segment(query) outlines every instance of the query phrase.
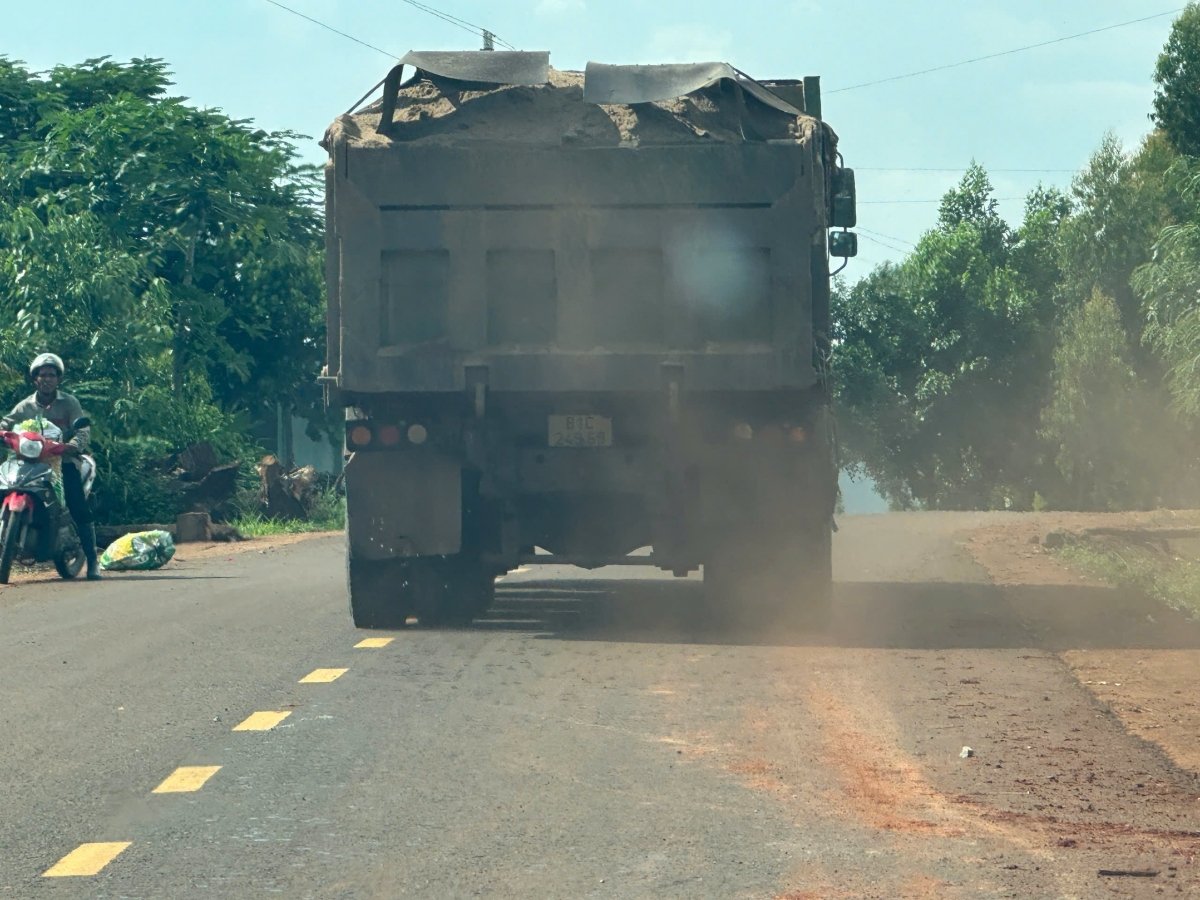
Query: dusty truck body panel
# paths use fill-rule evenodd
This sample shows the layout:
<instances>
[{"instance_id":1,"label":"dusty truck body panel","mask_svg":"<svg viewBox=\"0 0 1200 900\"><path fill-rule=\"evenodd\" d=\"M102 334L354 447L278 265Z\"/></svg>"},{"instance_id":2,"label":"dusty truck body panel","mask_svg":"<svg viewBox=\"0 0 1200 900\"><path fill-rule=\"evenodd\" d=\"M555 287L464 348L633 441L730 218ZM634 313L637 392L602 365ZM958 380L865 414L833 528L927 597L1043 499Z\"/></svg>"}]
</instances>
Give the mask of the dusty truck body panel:
<instances>
[{"instance_id":1,"label":"dusty truck body panel","mask_svg":"<svg viewBox=\"0 0 1200 900\"><path fill-rule=\"evenodd\" d=\"M547 71L545 84L501 85L467 80L482 65L536 73L538 59L482 59L476 54L416 54L417 75L404 86L393 72L382 101L357 116L341 116L327 134L329 358L323 378L330 402L347 410L349 563L352 608L359 625L393 625L414 614L427 621L465 620L487 606L493 575L532 559L535 546L583 566L619 562L633 549L652 544L654 563L682 574L701 565L732 571L735 559L795 557L795 545L818 550L812 567L823 571L836 483L821 357L828 316L827 230L836 138L828 128L758 85L746 91L720 68L668 72L703 85L685 97L631 105L590 103L580 74ZM660 74L603 67L593 82L609 91L662 91Z\"/></svg>"},{"instance_id":2,"label":"dusty truck body panel","mask_svg":"<svg viewBox=\"0 0 1200 900\"><path fill-rule=\"evenodd\" d=\"M353 194L350 214L341 219L341 350L339 387L350 392L463 391L469 366L488 366L493 390L639 390L667 363L686 366L690 390L807 388L817 381L811 362L811 318L795 298L808 294L810 259L795 249L810 242L793 223L811 217L812 191L791 148L747 145L742 147L540 152L348 151L337 197ZM745 271L745 288L756 293L740 340L724 341L713 323L703 322L706 282L689 283L687 272L715 252ZM406 304L425 303L419 313L406 313ZM688 188L691 177L706 189Z\"/></svg>"}]
</instances>

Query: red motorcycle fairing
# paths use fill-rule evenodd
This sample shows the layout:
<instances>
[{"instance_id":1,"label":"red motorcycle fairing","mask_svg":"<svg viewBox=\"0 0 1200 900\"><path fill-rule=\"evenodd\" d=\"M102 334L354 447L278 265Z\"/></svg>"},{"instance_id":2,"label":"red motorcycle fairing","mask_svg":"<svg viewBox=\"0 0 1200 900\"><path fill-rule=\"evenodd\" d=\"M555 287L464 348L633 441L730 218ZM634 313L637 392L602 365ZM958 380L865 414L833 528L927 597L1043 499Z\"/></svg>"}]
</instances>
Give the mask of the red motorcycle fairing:
<instances>
[{"instance_id":1,"label":"red motorcycle fairing","mask_svg":"<svg viewBox=\"0 0 1200 900\"><path fill-rule=\"evenodd\" d=\"M9 432L0 432L0 438L13 452L19 452L21 439L32 440L40 442L43 448L39 460L44 462L53 457L62 456L68 444L53 440L35 432L25 432L21 433Z\"/></svg>"},{"instance_id":2,"label":"red motorcycle fairing","mask_svg":"<svg viewBox=\"0 0 1200 900\"><path fill-rule=\"evenodd\" d=\"M13 492L4 497L3 502L3 508L16 513L23 512L28 508L30 499L29 495L17 492Z\"/></svg>"}]
</instances>

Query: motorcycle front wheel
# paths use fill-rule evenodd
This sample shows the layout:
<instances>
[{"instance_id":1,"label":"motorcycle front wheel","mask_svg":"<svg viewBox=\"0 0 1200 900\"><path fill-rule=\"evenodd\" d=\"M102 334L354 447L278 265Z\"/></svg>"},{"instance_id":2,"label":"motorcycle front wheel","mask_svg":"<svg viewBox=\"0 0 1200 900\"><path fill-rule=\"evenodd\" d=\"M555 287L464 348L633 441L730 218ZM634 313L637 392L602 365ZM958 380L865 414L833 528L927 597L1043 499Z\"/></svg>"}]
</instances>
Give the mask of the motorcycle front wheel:
<instances>
[{"instance_id":1,"label":"motorcycle front wheel","mask_svg":"<svg viewBox=\"0 0 1200 900\"><path fill-rule=\"evenodd\" d=\"M0 584L8 584L12 566L17 555L23 528L24 512L19 512L15 514L10 510L6 509L0 517Z\"/></svg>"},{"instance_id":2,"label":"motorcycle front wheel","mask_svg":"<svg viewBox=\"0 0 1200 900\"><path fill-rule=\"evenodd\" d=\"M59 575L64 579L73 579L81 572L86 561L82 546L76 541L72 546L56 555L53 562Z\"/></svg>"}]
</instances>

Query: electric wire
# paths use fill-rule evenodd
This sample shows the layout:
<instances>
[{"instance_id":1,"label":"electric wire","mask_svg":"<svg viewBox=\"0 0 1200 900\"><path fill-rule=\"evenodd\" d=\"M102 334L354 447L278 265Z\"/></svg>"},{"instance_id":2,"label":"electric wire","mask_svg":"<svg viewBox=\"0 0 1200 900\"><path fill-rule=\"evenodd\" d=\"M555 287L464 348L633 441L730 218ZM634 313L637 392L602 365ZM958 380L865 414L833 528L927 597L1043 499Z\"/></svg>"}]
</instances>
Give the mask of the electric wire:
<instances>
[{"instance_id":1,"label":"electric wire","mask_svg":"<svg viewBox=\"0 0 1200 900\"><path fill-rule=\"evenodd\" d=\"M884 167L862 166L855 165L853 168L857 171L904 172L948 172L953 173L964 172L970 167L966 166L956 167ZM1054 168L994 168L984 167L988 173L1076 173L1078 169Z\"/></svg>"},{"instance_id":2,"label":"electric wire","mask_svg":"<svg viewBox=\"0 0 1200 900\"><path fill-rule=\"evenodd\" d=\"M899 254L906 254L910 251L892 245L886 242L873 237L868 233L861 233L860 236L873 243ZM865 229L856 229L856 231L865 232Z\"/></svg>"},{"instance_id":3,"label":"electric wire","mask_svg":"<svg viewBox=\"0 0 1200 900\"><path fill-rule=\"evenodd\" d=\"M400 57L348 34L274 0L265 0L270 4L308 21L320 27L393 59L399 59Z\"/></svg>"},{"instance_id":4,"label":"electric wire","mask_svg":"<svg viewBox=\"0 0 1200 900\"><path fill-rule=\"evenodd\" d=\"M1171 10L1058 38L948 64L941 65L917 71L826 91L826 95L850 91L942 71L1019 53L1153 20L1182 12L1184 8L1177 8Z\"/></svg>"},{"instance_id":5,"label":"electric wire","mask_svg":"<svg viewBox=\"0 0 1200 900\"><path fill-rule=\"evenodd\" d=\"M446 23L482 37L485 33L490 34L495 42L510 50L517 49L492 32L415 0L402 0L407 4L436 17ZM299 17L322 28L398 61L401 56L389 52L340 30L275 0L265 0L270 4Z\"/></svg>"},{"instance_id":6,"label":"electric wire","mask_svg":"<svg viewBox=\"0 0 1200 900\"><path fill-rule=\"evenodd\" d=\"M881 261L868 257L862 256L861 254L847 260L847 265L855 263L865 263L876 267L884 265L892 261Z\"/></svg>"},{"instance_id":7,"label":"electric wire","mask_svg":"<svg viewBox=\"0 0 1200 900\"><path fill-rule=\"evenodd\" d=\"M882 233L873 231L860 226L856 226L855 230L863 232L870 235L875 235L876 237L915 247L916 245L909 241L896 237Z\"/></svg>"},{"instance_id":8,"label":"electric wire","mask_svg":"<svg viewBox=\"0 0 1200 900\"><path fill-rule=\"evenodd\" d=\"M916 204L942 203L944 198L936 199L899 199L877 200L858 200L856 205ZM1024 197L1002 197L998 198L989 198L1001 202L1014 201L1027 199Z\"/></svg>"},{"instance_id":9,"label":"electric wire","mask_svg":"<svg viewBox=\"0 0 1200 900\"><path fill-rule=\"evenodd\" d=\"M402 0L407 4L465 30L482 37L484 33L490 34L495 42L510 50L517 49L489 30L434 8L416 0Z\"/></svg>"},{"instance_id":10,"label":"electric wire","mask_svg":"<svg viewBox=\"0 0 1200 900\"><path fill-rule=\"evenodd\" d=\"M458 17L426 5L418 0L404 0L402 1L416 8L436 16L444 20L468 29L481 34L484 29Z\"/></svg>"}]
</instances>

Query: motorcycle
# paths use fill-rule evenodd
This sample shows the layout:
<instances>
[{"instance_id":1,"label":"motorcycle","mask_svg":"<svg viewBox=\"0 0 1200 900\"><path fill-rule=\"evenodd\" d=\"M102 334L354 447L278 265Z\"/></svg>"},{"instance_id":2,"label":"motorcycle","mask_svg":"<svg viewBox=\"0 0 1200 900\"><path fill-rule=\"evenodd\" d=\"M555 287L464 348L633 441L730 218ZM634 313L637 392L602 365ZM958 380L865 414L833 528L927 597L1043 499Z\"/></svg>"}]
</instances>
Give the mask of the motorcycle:
<instances>
[{"instance_id":1,"label":"motorcycle","mask_svg":"<svg viewBox=\"0 0 1200 900\"><path fill-rule=\"evenodd\" d=\"M85 565L86 559L72 519L61 495L61 475L51 463L62 456L68 445L62 441L62 431L47 423L41 433L0 431L0 441L12 452L8 460L0 464L0 584L8 583L13 562L19 558L32 562L52 561L59 575L66 580L76 577ZM96 465L92 457L81 455L79 461L85 498L90 492L95 479ZM76 431L91 424L86 417L75 421L72 427Z\"/></svg>"}]
</instances>

